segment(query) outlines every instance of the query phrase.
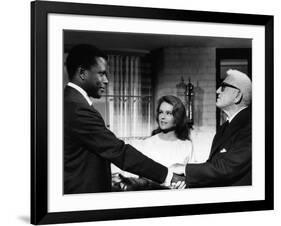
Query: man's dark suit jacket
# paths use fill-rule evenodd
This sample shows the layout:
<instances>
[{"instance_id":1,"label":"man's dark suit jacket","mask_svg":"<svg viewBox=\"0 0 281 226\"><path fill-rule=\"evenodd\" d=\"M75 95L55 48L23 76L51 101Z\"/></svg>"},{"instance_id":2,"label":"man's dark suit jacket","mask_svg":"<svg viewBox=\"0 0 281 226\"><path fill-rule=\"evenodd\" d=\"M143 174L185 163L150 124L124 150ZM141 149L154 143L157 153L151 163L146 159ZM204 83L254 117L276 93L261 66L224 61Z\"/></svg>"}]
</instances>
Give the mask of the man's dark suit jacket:
<instances>
[{"instance_id":1,"label":"man's dark suit jacket","mask_svg":"<svg viewBox=\"0 0 281 226\"><path fill-rule=\"evenodd\" d=\"M164 182L167 175L168 169L145 156L129 145L120 140L109 130L106 127L103 119L98 111L94 109L78 91L72 87L66 86L64 93L64 194L102 192L106 192L111 191L111 172L110 163L113 163L123 170L142 176L160 183Z\"/></svg>"},{"instance_id":2,"label":"man's dark suit jacket","mask_svg":"<svg viewBox=\"0 0 281 226\"><path fill-rule=\"evenodd\" d=\"M213 140L213 141L209 158L206 163L196 164L187 164L186 169L186 182L188 187L203 187L226 186L252 185L252 171L251 173L252 166L251 162L252 144L251 115L251 108L246 108L237 114L229 124L227 128L223 131L223 124L218 130Z\"/></svg>"}]
</instances>

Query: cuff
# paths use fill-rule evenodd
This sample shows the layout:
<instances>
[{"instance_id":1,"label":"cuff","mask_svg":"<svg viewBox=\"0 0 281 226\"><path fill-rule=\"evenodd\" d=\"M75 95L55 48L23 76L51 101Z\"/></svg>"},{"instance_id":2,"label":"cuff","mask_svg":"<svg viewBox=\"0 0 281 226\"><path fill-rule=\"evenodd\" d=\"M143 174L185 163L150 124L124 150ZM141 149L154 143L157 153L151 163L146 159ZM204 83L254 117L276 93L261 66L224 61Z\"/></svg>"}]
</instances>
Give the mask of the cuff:
<instances>
[{"instance_id":1,"label":"cuff","mask_svg":"<svg viewBox=\"0 0 281 226\"><path fill-rule=\"evenodd\" d=\"M173 175L173 172L170 170L169 169L165 180L163 184L162 185L166 186L170 186Z\"/></svg>"}]
</instances>

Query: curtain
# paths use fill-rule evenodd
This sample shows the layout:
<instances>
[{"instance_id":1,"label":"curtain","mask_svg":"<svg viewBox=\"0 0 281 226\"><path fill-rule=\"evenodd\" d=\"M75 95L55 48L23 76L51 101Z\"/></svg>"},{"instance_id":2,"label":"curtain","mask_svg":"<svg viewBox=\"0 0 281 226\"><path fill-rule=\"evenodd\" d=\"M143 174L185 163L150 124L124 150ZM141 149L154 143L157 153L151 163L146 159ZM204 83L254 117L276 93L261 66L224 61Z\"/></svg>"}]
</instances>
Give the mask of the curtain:
<instances>
[{"instance_id":1,"label":"curtain","mask_svg":"<svg viewBox=\"0 0 281 226\"><path fill-rule=\"evenodd\" d=\"M108 115L109 129L113 131L117 137L128 142L132 139L136 139L150 136L152 128L152 121L151 117L152 113L151 101L151 87L150 68L150 64L140 56L132 56L108 55L109 75L109 84L107 93L108 103Z\"/></svg>"}]
</instances>

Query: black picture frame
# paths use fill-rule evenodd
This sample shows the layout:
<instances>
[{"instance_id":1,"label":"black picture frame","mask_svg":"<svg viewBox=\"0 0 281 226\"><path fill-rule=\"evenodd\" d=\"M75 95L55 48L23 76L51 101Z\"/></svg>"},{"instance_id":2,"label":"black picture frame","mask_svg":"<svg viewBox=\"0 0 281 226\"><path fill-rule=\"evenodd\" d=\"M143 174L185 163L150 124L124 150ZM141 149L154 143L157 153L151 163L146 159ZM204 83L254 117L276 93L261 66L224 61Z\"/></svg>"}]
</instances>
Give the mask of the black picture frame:
<instances>
[{"instance_id":1,"label":"black picture frame","mask_svg":"<svg viewBox=\"0 0 281 226\"><path fill-rule=\"evenodd\" d=\"M174 216L200 214L235 212L245 211L272 210L274 207L274 184L273 145L273 79L273 16L242 14L182 10L116 6L110 5L110 6L90 4L70 3L36 1L31 3L31 224L44 224L110 220L140 218ZM128 18L139 18L169 20L188 21L220 23L230 24L253 25L261 25L265 27L265 123L265 196L264 200L233 202L196 204L134 208L78 211L64 212L56 212L52 213L48 212L48 131L48 62L47 47L48 32L47 34L48 20L47 18L50 13L80 15L109 16Z\"/></svg>"}]
</instances>

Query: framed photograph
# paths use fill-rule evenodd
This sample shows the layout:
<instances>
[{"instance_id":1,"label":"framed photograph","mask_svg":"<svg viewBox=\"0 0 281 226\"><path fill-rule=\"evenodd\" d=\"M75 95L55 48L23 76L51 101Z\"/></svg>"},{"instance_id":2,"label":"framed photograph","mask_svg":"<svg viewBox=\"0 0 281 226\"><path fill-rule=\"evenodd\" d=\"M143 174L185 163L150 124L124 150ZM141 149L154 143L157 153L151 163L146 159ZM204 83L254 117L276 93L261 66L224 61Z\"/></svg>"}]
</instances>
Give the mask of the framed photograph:
<instances>
[{"instance_id":1,"label":"framed photograph","mask_svg":"<svg viewBox=\"0 0 281 226\"><path fill-rule=\"evenodd\" d=\"M166 9L55 2L36 1L31 3L31 224L46 224L187 215L264 210L273 210L273 16ZM212 159L214 142L226 121L235 120L244 109L250 109L249 142L239 150L231 137L232 145L220 148L220 155L236 156L237 152L248 150L242 159L228 157L222 162ZM241 101L247 105L236 112L231 120L218 103L219 95L228 88L235 94L235 106L240 106ZM238 86L226 83L227 75L234 72L247 78ZM82 63L87 53L97 54L92 68ZM167 182L169 175L175 178L184 178L181 189ZM173 101L178 101L184 113L179 123ZM181 176L169 166L185 166ZM100 80L89 83L83 83L98 75ZM184 125L185 132L179 134L177 127ZM76 99L69 99L69 92L78 95ZM170 136L171 132L176 134L176 141ZM222 169L229 173L218 173L218 168ZM242 141L247 136L240 132ZM83 108L78 99L86 104ZM241 171L248 171L241 177ZM214 167L212 161L218 161ZM93 88L98 87L95 94ZM173 100L170 105L169 98Z\"/></svg>"}]
</instances>

